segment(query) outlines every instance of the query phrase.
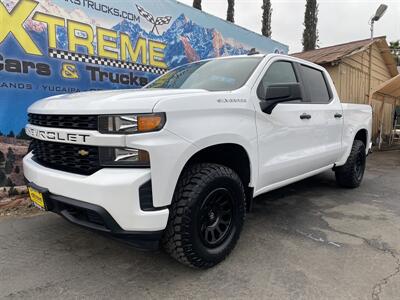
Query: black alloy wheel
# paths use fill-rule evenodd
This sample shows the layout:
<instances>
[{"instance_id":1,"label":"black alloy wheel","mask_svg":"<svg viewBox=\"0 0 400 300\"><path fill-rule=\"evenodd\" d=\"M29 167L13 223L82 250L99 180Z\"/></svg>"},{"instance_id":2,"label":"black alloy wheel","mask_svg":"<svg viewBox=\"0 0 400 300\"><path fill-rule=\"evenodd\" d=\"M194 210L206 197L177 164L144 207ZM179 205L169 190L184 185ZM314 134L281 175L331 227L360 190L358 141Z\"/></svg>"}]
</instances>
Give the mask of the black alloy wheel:
<instances>
[{"instance_id":1,"label":"black alloy wheel","mask_svg":"<svg viewBox=\"0 0 400 300\"><path fill-rule=\"evenodd\" d=\"M234 212L233 199L230 191L225 188L217 188L209 193L200 209L199 226L200 237L204 245L210 248L214 248L221 244L227 237L232 227L232 221Z\"/></svg>"}]
</instances>

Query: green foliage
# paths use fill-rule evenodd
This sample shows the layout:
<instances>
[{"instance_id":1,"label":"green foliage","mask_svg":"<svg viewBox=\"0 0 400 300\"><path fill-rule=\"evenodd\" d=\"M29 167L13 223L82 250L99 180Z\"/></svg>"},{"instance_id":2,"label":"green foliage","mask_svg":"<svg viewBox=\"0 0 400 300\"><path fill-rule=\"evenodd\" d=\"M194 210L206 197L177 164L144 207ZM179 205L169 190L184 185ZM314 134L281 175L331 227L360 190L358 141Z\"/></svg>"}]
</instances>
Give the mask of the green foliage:
<instances>
[{"instance_id":1,"label":"green foliage","mask_svg":"<svg viewBox=\"0 0 400 300\"><path fill-rule=\"evenodd\" d=\"M307 51L316 49L318 40L318 32L317 28L318 18L318 7L317 0L307 0L304 20L304 24L305 28L304 28L302 44L303 42L303 51Z\"/></svg>"},{"instance_id":2,"label":"green foliage","mask_svg":"<svg viewBox=\"0 0 400 300\"><path fill-rule=\"evenodd\" d=\"M233 23L235 22L234 19L234 12L235 0L228 0L227 18L227 21L229 21Z\"/></svg>"},{"instance_id":3,"label":"green foliage","mask_svg":"<svg viewBox=\"0 0 400 300\"><path fill-rule=\"evenodd\" d=\"M267 37L271 37L272 33L271 27L272 11L271 1L269 0L263 0L263 4L262 8L263 12L262 19L262 34Z\"/></svg>"},{"instance_id":4,"label":"green foliage","mask_svg":"<svg viewBox=\"0 0 400 300\"><path fill-rule=\"evenodd\" d=\"M194 0L193 3L193 7L197 9L202 10L202 0Z\"/></svg>"},{"instance_id":5,"label":"green foliage","mask_svg":"<svg viewBox=\"0 0 400 300\"><path fill-rule=\"evenodd\" d=\"M390 50L396 61L398 66L400 66L400 40L398 40L396 41L390 42Z\"/></svg>"}]
</instances>

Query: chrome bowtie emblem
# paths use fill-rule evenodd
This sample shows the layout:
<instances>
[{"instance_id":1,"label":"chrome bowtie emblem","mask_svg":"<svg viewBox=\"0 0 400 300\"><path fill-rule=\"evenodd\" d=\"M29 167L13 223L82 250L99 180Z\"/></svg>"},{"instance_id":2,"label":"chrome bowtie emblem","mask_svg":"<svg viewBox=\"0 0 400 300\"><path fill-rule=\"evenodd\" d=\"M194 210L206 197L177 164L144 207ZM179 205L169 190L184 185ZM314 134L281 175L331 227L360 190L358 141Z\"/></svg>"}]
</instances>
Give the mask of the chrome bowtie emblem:
<instances>
[{"instance_id":1,"label":"chrome bowtie emblem","mask_svg":"<svg viewBox=\"0 0 400 300\"><path fill-rule=\"evenodd\" d=\"M83 149L82 149L78 151L78 154L81 156L88 156L89 154L89 152Z\"/></svg>"}]
</instances>

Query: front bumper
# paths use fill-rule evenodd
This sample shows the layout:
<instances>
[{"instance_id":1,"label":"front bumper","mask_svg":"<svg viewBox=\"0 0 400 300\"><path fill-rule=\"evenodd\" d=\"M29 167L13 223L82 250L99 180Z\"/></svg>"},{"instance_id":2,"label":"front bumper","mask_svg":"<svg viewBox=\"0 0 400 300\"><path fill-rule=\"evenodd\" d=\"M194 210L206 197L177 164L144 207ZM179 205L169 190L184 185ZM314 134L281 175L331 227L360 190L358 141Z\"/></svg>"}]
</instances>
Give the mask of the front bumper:
<instances>
[{"instance_id":1,"label":"front bumper","mask_svg":"<svg viewBox=\"0 0 400 300\"><path fill-rule=\"evenodd\" d=\"M71 223L108 235L118 240L122 241L140 249L151 250L155 250L159 248L159 243L163 233L163 231L127 231L122 229L108 212L102 207L92 204L52 194L46 189L40 187L31 182L27 184L43 194L45 201L46 210L56 213L63 217Z\"/></svg>"},{"instance_id":2,"label":"front bumper","mask_svg":"<svg viewBox=\"0 0 400 300\"><path fill-rule=\"evenodd\" d=\"M23 163L24 173L27 180L40 188L45 188L50 196L51 201L57 201L62 204L74 202L75 206L85 208L86 205L108 214L118 227L108 228L113 234L145 232L152 233L164 230L167 224L169 214L169 210L165 208L159 210L147 211L143 211L140 206L139 195L139 191L140 187L150 180L150 169L127 169L117 168L113 169L109 168L102 169L90 176L84 176L51 169L45 167L35 162L32 158L31 153L24 157ZM69 221L75 221L70 218ZM83 224L78 224L88 227Z\"/></svg>"}]
</instances>

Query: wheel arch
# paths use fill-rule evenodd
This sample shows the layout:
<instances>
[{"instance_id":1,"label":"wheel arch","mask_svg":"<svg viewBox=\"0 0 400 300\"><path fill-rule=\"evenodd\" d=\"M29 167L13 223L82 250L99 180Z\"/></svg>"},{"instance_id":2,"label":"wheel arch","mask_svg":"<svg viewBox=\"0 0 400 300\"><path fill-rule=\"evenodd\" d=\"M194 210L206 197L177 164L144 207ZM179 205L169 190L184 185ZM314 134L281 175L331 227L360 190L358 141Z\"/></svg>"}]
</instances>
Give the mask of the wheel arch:
<instances>
[{"instance_id":1,"label":"wheel arch","mask_svg":"<svg viewBox=\"0 0 400 300\"><path fill-rule=\"evenodd\" d=\"M359 140L363 142L366 147L368 147L367 143L368 137L368 130L364 128L360 129L359 129L356 134L353 140L353 141L355 140Z\"/></svg>"},{"instance_id":2,"label":"wheel arch","mask_svg":"<svg viewBox=\"0 0 400 300\"><path fill-rule=\"evenodd\" d=\"M364 127L361 127L356 130L355 130L351 132L355 132L351 135L347 135L349 136L344 135L343 145L346 149L346 150L343 155L338 162L336 162L335 166L341 166L345 164L350 154L353 143L355 140L359 140L363 142L365 146L367 153L369 149L368 141L370 140L370 134L368 130Z\"/></svg>"},{"instance_id":3,"label":"wheel arch","mask_svg":"<svg viewBox=\"0 0 400 300\"><path fill-rule=\"evenodd\" d=\"M198 163L211 163L220 164L230 168L236 172L242 181L245 188L246 196L248 204L248 208L250 208L253 195L253 179L254 175L252 174L254 170L252 166L251 157L245 147L236 143L222 143L218 144L210 145L200 149L189 158L182 169L181 174L184 172L185 168Z\"/></svg>"}]
</instances>

